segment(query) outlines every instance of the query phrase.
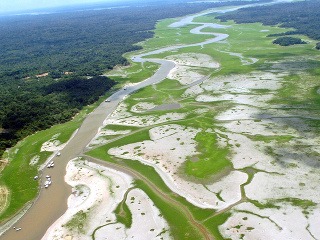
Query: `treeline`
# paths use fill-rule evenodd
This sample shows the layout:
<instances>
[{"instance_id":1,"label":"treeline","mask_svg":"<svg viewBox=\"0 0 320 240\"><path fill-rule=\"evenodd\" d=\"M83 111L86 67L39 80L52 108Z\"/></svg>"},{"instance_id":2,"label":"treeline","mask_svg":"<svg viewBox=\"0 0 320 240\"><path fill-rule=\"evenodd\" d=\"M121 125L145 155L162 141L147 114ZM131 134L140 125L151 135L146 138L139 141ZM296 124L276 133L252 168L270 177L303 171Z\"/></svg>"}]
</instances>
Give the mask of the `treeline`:
<instances>
[{"instance_id":1,"label":"treeline","mask_svg":"<svg viewBox=\"0 0 320 240\"><path fill-rule=\"evenodd\" d=\"M245 2L205 3L190 4L174 2L163 4L161 2L143 6L117 9L111 9L95 11L77 11L34 16L13 16L0 18L0 30L1 34L0 43L0 156L7 147L11 147L20 139L36 131L48 128L52 125L70 120L82 107L95 101L109 89L115 83L109 79L100 76L106 69L111 69L118 64L129 64L122 56L126 52L133 51L141 48L135 44L153 36L153 30L157 21L161 19L182 16L218 6L246 4ZM71 73L79 77L71 77L65 73ZM94 76L90 80L80 76ZM45 77L34 77L43 73Z\"/></svg>"},{"instance_id":2,"label":"treeline","mask_svg":"<svg viewBox=\"0 0 320 240\"><path fill-rule=\"evenodd\" d=\"M12 89L6 94L2 92L1 99L5 104L2 108L2 113L1 117L2 127L6 130L1 133L0 146L2 150L15 144L20 139L37 131L45 129L55 124L65 122L69 120L84 106L95 102L116 83L112 80L103 76L97 76L92 78L78 77L72 77L57 81L49 79L42 79L47 84L38 84L38 80L29 81L21 84L16 89Z\"/></svg>"},{"instance_id":3,"label":"treeline","mask_svg":"<svg viewBox=\"0 0 320 240\"><path fill-rule=\"evenodd\" d=\"M278 36L292 35L299 34L305 35L311 38L316 40L320 40L320 14L319 16L320 2L318 1L300 1L302 2L287 3L270 5L270 6L253 7L241 9L237 11L218 16L217 18L223 21L233 20L237 23L247 23L260 22L266 25L279 25L286 28L295 28L296 30L287 32L279 35ZM320 48L320 44L319 42L315 48Z\"/></svg>"},{"instance_id":4,"label":"treeline","mask_svg":"<svg viewBox=\"0 0 320 240\"><path fill-rule=\"evenodd\" d=\"M303 41L299 38L291 37L280 37L276 39L272 42L275 44L277 44L282 46L286 46L298 44L305 44L308 42Z\"/></svg>"}]
</instances>

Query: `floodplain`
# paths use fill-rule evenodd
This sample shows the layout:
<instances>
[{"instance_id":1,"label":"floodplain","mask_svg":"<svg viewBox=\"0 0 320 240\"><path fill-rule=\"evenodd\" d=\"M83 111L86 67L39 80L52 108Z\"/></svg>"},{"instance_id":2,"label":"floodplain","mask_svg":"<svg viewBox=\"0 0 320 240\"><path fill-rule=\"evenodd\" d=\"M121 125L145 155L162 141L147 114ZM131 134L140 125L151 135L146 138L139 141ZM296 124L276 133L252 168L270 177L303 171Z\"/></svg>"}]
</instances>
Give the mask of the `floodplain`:
<instances>
[{"instance_id":1,"label":"floodplain","mask_svg":"<svg viewBox=\"0 0 320 240\"><path fill-rule=\"evenodd\" d=\"M157 50L167 48L172 49L145 56L146 62L132 62L131 67L120 67L105 74L128 86L144 80L156 71L159 65L149 59L163 59L174 62L175 66L163 81L142 88L128 95L105 120L98 133L88 146L88 151L81 158L70 161L67 168L66 182L74 189L68 201L68 210L47 232L45 237L72 239L75 235L82 239L98 239L102 236L116 233L117 238L157 239L313 239L320 234L318 226L320 214L319 162L320 158L319 117L320 87L316 77L319 70L319 55L312 40L300 35L308 44L285 47L273 44L274 39L266 35L288 31L278 27L264 26L258 23L246 24L236 24L232 22L221 22L215 19L216 10L197 15L189 21L170 19L160 21L157 25L154 38L141 43L142 50L124 55L129 59ZM200 45L195 44L207 41L220 34L227 37L219 41ZM212 24L218 28L208 27L201 29L202 35L191 30L207 24ZM137 231L137 226L146 223L144 232ZM33 155L29 157L38 163L43 163L42 156L36 161ZM98 218L93 220L97 212L101 213ZM185 24L173 24L180 21ZM107 195L107 200L100 198Z\"/></svg>"}]
</instances>

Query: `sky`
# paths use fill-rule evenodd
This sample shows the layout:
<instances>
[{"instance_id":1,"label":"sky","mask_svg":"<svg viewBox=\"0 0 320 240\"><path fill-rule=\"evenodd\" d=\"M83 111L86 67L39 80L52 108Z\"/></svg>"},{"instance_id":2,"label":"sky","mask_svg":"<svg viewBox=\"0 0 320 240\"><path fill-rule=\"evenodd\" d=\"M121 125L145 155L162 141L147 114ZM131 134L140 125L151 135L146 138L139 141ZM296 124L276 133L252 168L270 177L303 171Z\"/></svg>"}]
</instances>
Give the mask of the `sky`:
<instances>
[{"instance_id":1,"label":"sky","mask_svg":"<svg viewBox=\"0 0 320 240\"><path fill-rule=\"evenodd\" d=\"M78 4L96 3L101 2L118 2L122 0L0 0L0 12L21 11L30 10L39 8L43 8L54 7L71 5Z\"/></svg>"}]
</instances>

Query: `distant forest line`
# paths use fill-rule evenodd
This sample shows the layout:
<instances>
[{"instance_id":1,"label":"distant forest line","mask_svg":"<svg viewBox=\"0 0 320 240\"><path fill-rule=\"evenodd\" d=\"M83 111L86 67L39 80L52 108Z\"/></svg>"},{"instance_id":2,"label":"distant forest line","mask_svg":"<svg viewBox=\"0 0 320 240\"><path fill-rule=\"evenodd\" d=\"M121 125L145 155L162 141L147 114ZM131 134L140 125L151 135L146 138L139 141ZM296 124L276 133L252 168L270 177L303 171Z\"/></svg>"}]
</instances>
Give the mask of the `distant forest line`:
<instances>
[{"instance_id":1,"label":"distant forest line","mask_svg":"<svg viewBox=\"0 0 320 240\"><path fill-rule=\"evenodd\" d=\"M56 124L68 121L85 106L95 101L116 83L105 77L99 77L105 70L110 69L119 64L129 64L122 56L125 52L141 49L134 44L153 36L153 29L158 20L168 18L177 17L199 12L209 8L230 5L240 5L248 2L235 2L190 4L184 3L160 4L141 7L136 7L95 11L82 11L33 16L0 17L0 30L1 34L0 43L0 157L6 148L13 146L18 141L28 135ZM93 77L88 80L85 76Z\"/></svg>"},{"instance_id":2,"label":"distant forest line","mask_svg":"<svg viewBox=\"0 0 320 240\"><path fill-rule=\"evenodd\" d=\"M233 20L237 23L249 23L260 22L266 25L278 25L285 28L292 28L297 29L292 31L288 31L282 34L277 34L277 36L296 35L298 34L305 35L315 40L320 40L320 10L320 1L300 1L302 2L284 3L266 6L253 7L240 9L234 12L227 13L223 15L216 17L222 21ZM320 50L320 42L316 44L316 48Z\"/></svg>"}]
</instances>

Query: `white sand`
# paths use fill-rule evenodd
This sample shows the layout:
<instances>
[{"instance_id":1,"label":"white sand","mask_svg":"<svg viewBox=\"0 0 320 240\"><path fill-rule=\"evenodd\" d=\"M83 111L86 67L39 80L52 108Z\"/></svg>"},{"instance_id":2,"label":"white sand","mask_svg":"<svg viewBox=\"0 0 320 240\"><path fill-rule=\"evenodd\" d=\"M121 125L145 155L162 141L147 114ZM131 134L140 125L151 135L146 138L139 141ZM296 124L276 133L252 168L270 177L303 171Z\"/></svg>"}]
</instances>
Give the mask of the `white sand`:
<instances>
[{"instance_id":1,"label":"white sand","mask_svg":"<svg viewBox=\"0 0 320 240\"><path fill-rule=\"evenodd\" d=\"M205 54L195 53L183 53L185 54L172 55L165 58L174 62L175 66L168 75L168 78L177 80L183 85L187 85L200 80L206 76L198 72L198 68L204 68L215 69L220 67L219 63L213 60L211 56Z\"/></svg>"},{"instance_id":2,"label":"white sand","mask_svg":"<svg viewBox=\"0 0 320 240\"><path fill-rule=\"evenodd\" d=\"M294 198L303 199L307 199L319 204L320 204L320 188L319 184L320 178L320 170L314 171L313 172L314 168L301 165L298 167L289 167L284 171L279 166L278 170L279 174L270 174L262 172L256 173L251 183L247 186L245 188L246 193L249 198L257 200L260 202L265 202L271 199Z\"/></svg>"},{"instance_id":3,"label":"white sand","mask_svg":"<svg viewBox=\"0 0 320 240\"><path fill-rule=\"evenodd\" d=\"M212 68L219 68L220 66L221 65L212 58L212 57L206 54L194 53L182 53L184 54L173 55L167 56L165 59L169 60L174 61L176 65L191 66L195 67Z\"/></svg>"},{"instance_id":4,"label":"white sand","mask_svg":"<svg viewBox=\"0 0 320 240\"><path fill-rule=\"evenodd\" d=\"M51 139L44 143L43 144L41 148L41 152L44 151L46 151L53 152L62 150L63 148L66 144L60 144L62 143L58 140L56 139L58 138L60 134L55 134Z\"/></svg>"},{"instance_id":5,"label":"white sand","mask_svg":"<svg viewBox=\"0 0 320 240\"><path fill-rule=\"evenodd\" d=\"M239 172L232 172L227 176L217 183L209 184L205 186L182 178L177 174L180 167L188 158L197 154L196 148L197 144L194 139L199 130L174 124L152 128L149 133L151 140L130 144L117 148L110 149L108 153L116 156L120 158L138 160L147 165L153 166L171 190L186 198L190 202L199 207L206 208L222 209L240 200L240 185L247 181L247 174ZM223 201L216 196L220 191Z\"/></svg>"},{"instance_id":6,"label":"white sand","mask_svg":"<svg viewBox=\"0 0 320 240\"><path fill-rule=\"evenodd\" d=\"M30 160L29 165L33 166L37 164L40 158L40 157L41 156L37 155L35 156L31 159Z\"/></svg>"},{"instance_id":7,"label":"white sand","mask_svg":"<svg viewBox=\"0 0 320 240\"><path fill-rule=\"evenodd\" d=\"M218 77L210 79L205 80L201 86L207 91L214 92L220 95L222 92L241 93L252 93L251 89L252 90L257 89L264 89L272 91L278 90L281 86L282 82L281 83L282 78L286 73L279 74L264 72L252 72L251 74L243 75L234 75Z\"/></svg>"},{"instance_id":8,"label":"white sand","mask_svg":"<svg viewBox=\"0 0 320 240\"><path fill-rule=\"evenodd\" d=\"M140 113L145 112L152 109L157 106L153 103L147 102L142 102L138 103L133 106L132 106L130 111L136 113Z\"/></svg>"},{"instance_id":9,"label":"white sand","mask_svg":"<svg viewBox=\"0 0 320 240\"><path fill-rule=\"evenodd\" d=\"M168 78L176 80L180 82L180 84L184 85L188 85L200 80L206 76L204 75L199 73L193 68L185 66L181 66L176 64L176 66L172 69L168 75Z\"/></svg>"},{"instance_id":10,"label":"white sand","mask_svg":"<svg viewBox=\"0 0 320 240\"><path fill-rule=\"evenodd\" d=\"M260 209L249 203L243 203L234 208L232 216L219 228L225 238L228 238L238 240L243 233L243 239L254 239L258 240L271 239L299 239L308 240L314 239L312 235L316 237L320 235L314 235L319 233L319 228L315 229L311 226L310 233L307 229L310 222L314 223L313 219L309 219L302 213L302 209L284 202L285 203L278 203L277 205L279 209L274 208ZM315 217L315 216L319 217L319 212L317 209L312 216ZM320 223L319 218L315 221ZM245 212L237 212L239 211L247 211Z\"/></svg>"},{"instance_id":11,"label":"white sand","mask_svg":"<svg viewBox=\"0 0 320 240\"><path fill-rule=\"evenodd\" d=\"M108 129L99 128L98 132L95 137L91 140L87 147L90 149L91 148L105 144L106 144L113 140L112 136L123 135L129 134L131 131L132 130L115 131ZM109 139L105 138L107 137L112 137ZM104 127L106 127L105 125Z\"/></svg>"},{"instance_id":12,"label":"white sand","mask_svg":"<svg viewBox=\"0 0 320 240\"><path fill-rule=\"evenodd\" d=\"M128 230L124 225L120 223L110 224L103 227L98 230L95 235L96 239L104 239L110 235L110 239L135 239L140 240L159 239L171 239L170 234L169 227L166 221L161 217L161 213L159 211L154 205L150 198L142 191L139 189L132 189L128 194L126 202L132 214L132 225Z\"/></svg>"},{"instance_id":13,"label":"white sand","mask_svg":"<svg viewBox=\"0 0 320 240\"><path fill-rule=\"evenodd\" d=\"M170 121L176 120L180 120L185 118L187 114L185 113L166 113L166 114L158 116L151 115L145 116L134 116L123 118L117 118L111 117L105 120L106 125L107 124L113 124L130 126L134 126L141 127L150 126L156 124L164 123Z\"/></svg>"},{"instance_id":14,"label":"white sand","mask_svg":"<svg viewBox=\"0 0 320 240\"><path fill-rule=\"evenodd\" d=\"M73 193L68 200L68 211L54 223L48 230L42 240L48 239L52 240L57 239L90 239L93 232L98 229L95 234L95 239L103 239L110 237L113 239L128 239L128 235L132 239L162 239L160 238L170 239L170 235L169 226L151 200L142 190L136 189L129 190L133 183L132 178L124 173L82 160L73 160L68 163L67 170L66 180L73 188ZM127 191L129 191L126 201L133 216L132 225L131 229L126 229L124 225L116 222L116 217L113 212L124 197ZM82 222L83 227L80 231L76 228L68 228L68 222L80 211L86 212L86 219Z\"/></svg>"},{"instance_id":15,"label":"white sand","mask_svg":"<svg viewBox=\"0 0 320 240\"><path fill-rule=\"evenodd\" d=\"M185 97L193 97L204 92L203 88L202 88L198 85L194 85L196 86L193 86L187 89L182 96Z\"/></svg>"},{"instance_id":16,"label":"white sand","mask_svg":"<svg viewBox=\"0 0 320 240\"><path fill-rule=\"evenodd\" d=\"M48 230L42 239L63 239L68 236L72 236L76 239L91 239L92 232L99 226L104 225L108 221L116 221L113 211L122 200L125 193L131 186L133 180L128 175L111 169L106 168L96 164L90 163L85 164L85 161L73 160L68 163L67 169L67 173L65 177L66 182L73 187L73 193L68 200L68 207L67 212L54 223ZM87 213L87 218L85 222L82 231L71 230L63 226L73 218L73 216L80 211Z\"/></svg>"},{"instance_id":17,"label":"white sand","mask_svg":"<svg viewBox=\"0 0 320 240\"><path fill-rule=\"evenodd\" d=\"M238 104L248 105L255 106L259 104L259 107L268 107L268 105L267 101L271 100L274 97L271 94L261 95L239 94L225 94L211 95L205 94L207 95L201 95L197 96L196 101L201 102L208 102L227 101L231 101Z\"/></svg>"}]
</instances>

